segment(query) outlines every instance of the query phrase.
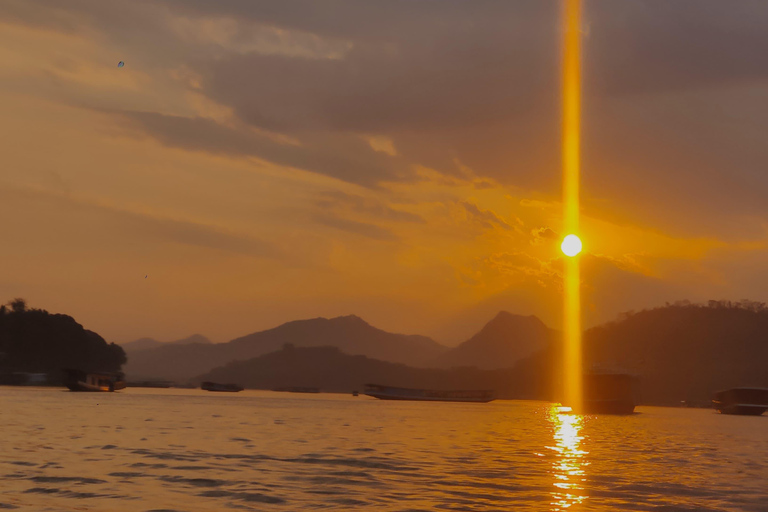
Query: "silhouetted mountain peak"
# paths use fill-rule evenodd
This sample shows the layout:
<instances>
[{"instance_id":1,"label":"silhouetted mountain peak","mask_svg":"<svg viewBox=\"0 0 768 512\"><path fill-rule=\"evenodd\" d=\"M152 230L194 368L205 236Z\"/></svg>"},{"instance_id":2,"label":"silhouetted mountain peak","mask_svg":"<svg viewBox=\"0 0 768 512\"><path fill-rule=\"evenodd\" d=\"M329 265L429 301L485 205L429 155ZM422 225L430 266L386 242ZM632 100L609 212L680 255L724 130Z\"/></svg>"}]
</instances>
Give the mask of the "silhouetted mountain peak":
<instances>
[{"instance_id":1,"label":"silhouetted mountain peak","mask_svg":"<svg viewBox=\"0 0 768 512\"><path fill-rule=\"evenodd\" d=\"M189 344L193 343L210 344L213 342L206 337L197 333L182 339L170 342L168 343L175 344Z\"/></svg>"},{"instance_id":2,"label":"silhouetted mountain peak","mask_svg":"<svg viewBox=\"0 0 768 512\"><path fill-rule=\"evenodd\" d=\"M501 311L492 319L475 335L449 352L439 357L437 361L439 366L471 365L486 369L496 368L511 367L518 361L546 347L554 333L535 315L524 316L510 313L506 311Z\"/></svg>"},{"instance_id":3,"label":"silhouetted mountain peak","mask_svg":"<svg viewBox=\"0 0 768 512\"><path fill-rule=\"evenodd\" d=\"M373 328L364 320L356 315L353 314L349 315L329 318L323 317L319 317L308 319L295 320L286 322L276 327L259 332L262 333L284 329L307 328L317 328L324 329L336 327L347 327L351 326L362 327L368 327ZM254 334L246 336L252 336Z\"/></svg>"},{"instance_id":4,"label":"silhouetted mountain peak","mask_svg":"<svg viewBox=\"0 0 768 512\"><path fill-rule=\"evenodd\" d=\"M370 324L360 317L351 313L350 315L341 316L330 319L331 322L337 322L345 324L366 326L371 328Z\"/></svg>"},{"instance_id":5,"label":"silhouetted mountain peak","mask_svg":"<svg viewBox=\"0 0 768 512\"><path fill-rule=\"evenodd\" d=\"M162 342L152 338L147 337L143 337L129 342L121 343L120 344L126 352L132 352L149 349L156 348L162 345Z\"/></svg>"},{"instance_id":6,"label":"silhouetted mountain peak","mask_svg":"<svg viewBox=\"0 0 768 512\"><path fill-rule=\"evenodd\" d=\"M497 313L495 317L488 322L483 328L484 329L490 326L509 323L516 323L520 325L526 325L533 328L547 328L545 324L535 315L521 315L515 314L502 310Z\"/></svg>"},{"instance_id":7,"label":"silhouetted mountain peak","mask_svg":"<svg viewBox=\"0 0 768 512\"><path fill-rule=\"evenodd\" d=\"M150 337L146 337L120 344L126 352L135 352L153 349L165 346L172 345L199 344L212 344L211 340L200 334L194 334L185 338L169 342L162 342Z\"/></svg>"}]
</instances>

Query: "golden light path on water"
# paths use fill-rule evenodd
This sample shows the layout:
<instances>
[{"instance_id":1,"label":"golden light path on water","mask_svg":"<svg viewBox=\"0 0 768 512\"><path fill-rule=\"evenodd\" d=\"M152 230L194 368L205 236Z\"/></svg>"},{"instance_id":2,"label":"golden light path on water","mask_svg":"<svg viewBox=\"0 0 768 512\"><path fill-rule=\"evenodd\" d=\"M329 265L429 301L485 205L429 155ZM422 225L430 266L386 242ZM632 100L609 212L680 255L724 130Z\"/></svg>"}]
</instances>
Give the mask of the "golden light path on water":
<instances>
[{"instance_id":1,"label":"golden light path on water","mask_svg":"<svg viewBox=\"0 0 768 512\"><path fill-rule=\"evenodd\" d=\"M563 78L563 181L564 229L569 238L578 233L579 223L580 126L580 38L581 0L565 0L564 25ZM581 411L582 397L582 383L580 283L578 252L574 254L566 250L565 243L563 250L571 255L565 259L564 278L564 345L565 401L576 412Z\"/></svg>"},{"instance_id":2,"label":"golden light path on water","mask_svg":"<svg viewBox=\"0 0 768 512\"><path fill-rule=\"evenodd\" d=\"M583 424L583 416L571 413L570 408L553 405L548 412L548 419L554 428L554 437L555 445L547 447L557 455L552 464L552 473L555 479L554 485L556 489L552 492L551 511L557 511L566 510L584 501L587 497L584 490L585 468L588 464L585 457L588 453L581 449L582 436L580 435Z\"/></svg>"}]
</instances>

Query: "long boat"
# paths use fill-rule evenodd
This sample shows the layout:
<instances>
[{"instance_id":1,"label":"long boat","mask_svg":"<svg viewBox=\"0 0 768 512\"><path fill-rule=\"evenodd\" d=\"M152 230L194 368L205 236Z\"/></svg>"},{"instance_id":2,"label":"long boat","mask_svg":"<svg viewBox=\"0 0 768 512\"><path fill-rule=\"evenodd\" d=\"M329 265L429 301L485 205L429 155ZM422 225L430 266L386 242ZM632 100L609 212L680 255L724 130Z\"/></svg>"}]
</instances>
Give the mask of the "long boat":
<instances>
[{"instance_id":1,"label":"long boat","mask_svg":"<svg viewBox=\"0 0 768 512\"><path fill-rule=\"evenodd\" d=\"M64 383L71 391L86 392L113 392L127 387L122 373L98 372L88 372L76 369L65 369L65 378Z\"/></svg>"},{"instance_id":2,"label":"long boat","mask_svg":"<svg viewBox=\"0 0 768 512\"><path fill-rule=\"evenodd\" d=\"M279 392L304 393L320 393L320 388L314 387L290 386L285 387L281 387L273 388L272 391Z\"/></svg>"},{"instance_id":3,"label":"long boat","mask_svg":"<svg viewBox=\"0 0 768 512\"><path fill-rule=\"evenodd\" d=\"M452 402L469 402L486 403L495 399L494 394L492 390L437 390L404 388L380 385L376 384L366 384L364 394L383 400L437 401Z\"/></svg>"},{"instance_id":4,"label":"long boat","mask_svg":"<svg viewBox=\"0 0 768 512\"><path fill-rule=\"evenodd\" d=\"M163 388L165 389L170 388L174 385L174 381L157 380L159 381L131 381L127 382L127 387L148 388Z\"/></svg>"},{"instance_id":5,"label":"long boat","mask_svg":"<svg viewBox=\"0 0 768 512\"><path fill-rule=\"evenodd\" d=\"M223 384L207 381L201 383L201 389L204 390L216 392L241 392L244 388L236 384Z\"/></svg>"},{"instance_id":6,"label":"long boat","mask_svg":"<svg viewBox=\"0 0 768 512\"><path fill-rule=\"evenodd\" d=\"M712 402L713 407L722 414L749 415L759 416L768 409L768 389L764 388L737 387L715 393Z\"/></svg>"}]
</instances>

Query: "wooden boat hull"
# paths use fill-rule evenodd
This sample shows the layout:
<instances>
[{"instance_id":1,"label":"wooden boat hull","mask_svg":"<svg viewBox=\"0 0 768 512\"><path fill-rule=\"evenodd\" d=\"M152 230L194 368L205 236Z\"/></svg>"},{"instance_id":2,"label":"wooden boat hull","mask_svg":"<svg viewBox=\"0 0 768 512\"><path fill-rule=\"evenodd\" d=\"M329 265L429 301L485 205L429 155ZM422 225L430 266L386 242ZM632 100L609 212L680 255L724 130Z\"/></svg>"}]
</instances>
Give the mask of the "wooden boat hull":
<instances>
[{"instance_id":1,"label":"wooden boat hull","mask_svg":"<svg viewBox=\"0 0 768 512\"><path fill-rule=\"evenodd\" d=\"M126 387L149 388L160 388L165 389L173 387L173 382L167 381L142 381L140 382L128 382Z\"/></svg>"},{"instance_id":2,"label":"wooden boat hull","mask_svg":"<svg viewBox=\"0 0 768 512\"><path fill-rule=\"evenodd\" d=\"M731 405L713 404L715 409L722 414L738 415L759 416L763 414L768 408L768 406L742 405L737 404L735 405Z\"/></svg>"},{"instance_id":3,"label":"wooden boat hull","mask_svg":"<svg viewBox=\"0 0 768 512\"><path fill-rule=\"evenodd\" d=\"M303 393L320 393L320 389L313 387L281 387L279 388L275 388L271 391L280 392Z\"/></svg>"},{"instance_id":4,"label":"wooden boat hull","mask_svg":"<svg viewBox=\"0 0 768 512\"><path fill-rule=\"evenodd\" d=\"M715 393L712 403L714 408L722 414L760 416L768 409L768 389L762 388L742 388L733 388Z\"/></svg>"},{"instance_id":5,"label":"wooden boat hull","mask_svg":"<svg viewBox=\"0 0 768 512\"><path fill-rule=\"evenodd\" d=\"M449 391L403 388L375 385L366 385L364 394L382 400L420 401L433 402L455 402L478 403L487 403L494 400L493 392L489 390L461 390Z\"/></svg>"},{"instance_id":6,"label":"wooden boat hull","mask_svg":"<svg viewBox=\"0 0 768 512\"><path fill-rule=\"evenodd\" d=\"M461 399L457 398L453 399L449 398L440 398L418 397L411 397L395 396L383 394L369 393L364 393L367 395L378 399L385 400L419 401L440 402L458 402L481 403L487 403L494 400L494 398L486 399Z\"/></svg>"},{"instance_id":7,"label":"wooden boat hull","mask_svg":"<svg viewBox=\"0 0 768 512\"><path fill-rule=\"evenodd\" d=\"M91 373L78 370L65 370L66 375L65 382L66 387L71 391L80 392L112 392L126 388L126 382L119 376L122 374L111 374Z\"/></svg>"},{"instance_id":8,"label":"wooden boat hull","mask_svg":"<svg viewBox=\"0 0 768 512\"><path fill-rule=\"evenodd\" d=\"M76 381L74 382L68 382L66 385L70 391L85 392L111 392L115 391L114 387L106 386L94 386L82 381Z\"/></svg>"},{"instance_id":9,"label":"wooden boat hull","mask_svg":"<svg viewBox=\"0 0 768 512\"><path fill-rule=\"evenodd\" d=\"M201 389L213 392L238 392L243 390L244 388L241 386L233 384L222 384L211 382L203 382L201 385Z\"/></svg>"}]
</instances>

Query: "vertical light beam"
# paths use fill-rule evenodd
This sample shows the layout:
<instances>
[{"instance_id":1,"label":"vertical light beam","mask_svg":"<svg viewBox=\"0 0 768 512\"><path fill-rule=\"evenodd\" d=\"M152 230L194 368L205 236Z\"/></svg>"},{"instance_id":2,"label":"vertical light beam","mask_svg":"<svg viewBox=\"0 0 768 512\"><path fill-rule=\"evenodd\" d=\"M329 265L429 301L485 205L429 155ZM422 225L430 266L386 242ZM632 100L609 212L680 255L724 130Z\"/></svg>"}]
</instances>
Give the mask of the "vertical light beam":
<instances>
[{"instance_id":1,"label":"vertical light beam","mask_svg":"<svg viewBox=\"0 0 768 512\"><path fill-rule=\"evenodd\" d=\"M581 72L581 0L565 0L564 25L563 74L563 182L564 226L566 234L577 234L579 225L580 128ZM564 348L565 400L575 413L581 411L582 399L582 360L581 337L580 280L579 258L575 255L566 258L564 273Z\"/></svg>"}]
</instances>

